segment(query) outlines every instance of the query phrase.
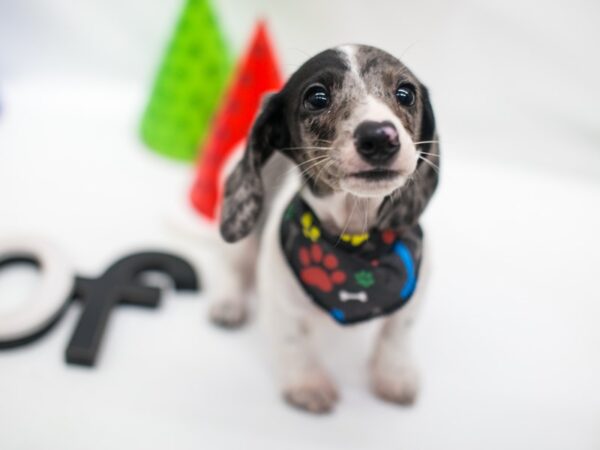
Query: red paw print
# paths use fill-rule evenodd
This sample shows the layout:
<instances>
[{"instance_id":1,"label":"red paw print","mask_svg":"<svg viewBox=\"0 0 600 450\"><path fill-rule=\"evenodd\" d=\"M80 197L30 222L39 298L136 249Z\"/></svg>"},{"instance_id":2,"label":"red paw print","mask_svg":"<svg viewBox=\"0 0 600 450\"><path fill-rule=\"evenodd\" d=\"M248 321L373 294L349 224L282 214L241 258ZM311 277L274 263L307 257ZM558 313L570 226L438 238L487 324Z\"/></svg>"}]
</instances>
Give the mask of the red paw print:
<instances>
[{"instance_id":1,"label":"red paw print","mask_svg":"<svg viewBox=\"0 0 600 450\"><path fill-rule=\"evenodd\" d=\"M383 242L388 245L390 245L395 242L397 235L395 231L391 229L384 229L381 234Z\"/></svg>"},{"instance_id":2,"label":"red paw print","mask_svg":"<svg viewBox=\"0 0 600 450\"><path fill-rule=\"evenodd\" d=\"M338 260L336 256L330 253L324 254L322 248L317 244L312 244L310 250L306 247L301 247L299 251L299 260L303 267L300 272L300 276L303 282L310 286L314 286L320 290L327 293L332 291L335 285L344 283L346 279L346 274L340 270L336 270L338 266Z\"/></svg>"}]
</instances>

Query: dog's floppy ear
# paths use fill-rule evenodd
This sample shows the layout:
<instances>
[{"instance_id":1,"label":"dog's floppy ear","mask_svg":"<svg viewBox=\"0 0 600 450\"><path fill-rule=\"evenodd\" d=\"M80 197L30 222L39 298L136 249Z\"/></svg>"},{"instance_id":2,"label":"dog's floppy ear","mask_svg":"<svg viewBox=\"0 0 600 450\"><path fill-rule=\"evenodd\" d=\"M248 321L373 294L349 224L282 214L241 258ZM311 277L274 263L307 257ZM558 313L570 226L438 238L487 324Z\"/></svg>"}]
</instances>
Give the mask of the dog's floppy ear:
<instances>
[{"instance_id":1,"label":"dog's floppy ear","mask_svg":"<svg viewBox=\"0 0 600 450\"><path fill-rule=\"evenodd\" d=\"M422 114L418 139L420 142L424 141L428 143L418 145L423 155L428 161L419 160L418 166L410 182L400 189L396 200L391 200L396 196L393 194L384 200L379 210L379 220L381 225L398 229L416 224L436 189L439 181L440 154L433 109L430 102L428 92L425 86L421 86L422 100Z\"/></svg>"},{"instance_id":2,"label":"dog's floppy ear","mask_svg":"<svg viewBox=\"0 0 600 450\"><path fill-rule=\"evenodd\" d=\"M422 107L422 115L421 120L419 141L430 141L434 140L436 125L432 106L429 97L428 89L423 85L421 85ZM429 152L429 148L433 145L429 143L422 146L421 147L424 151Z\"/></svg>"},{"instance_id":3,"label":"dog's floppy ear","mask_svg":"<svg viewBox=\"0 0 600 450\"><path fill-rule=\"evenodd\" d=\"M289 134L285 121L282 98L281 94L272 94L264 100L262 109L255 121L249 137L243 157L226 180L221 215L220 231L224 239L228 242L235 242L247 236L252 230L259 219L263 204L264 190L261 175L261 169L275 150L286 146L289 139Z\"/></svg>"}]
</instances>

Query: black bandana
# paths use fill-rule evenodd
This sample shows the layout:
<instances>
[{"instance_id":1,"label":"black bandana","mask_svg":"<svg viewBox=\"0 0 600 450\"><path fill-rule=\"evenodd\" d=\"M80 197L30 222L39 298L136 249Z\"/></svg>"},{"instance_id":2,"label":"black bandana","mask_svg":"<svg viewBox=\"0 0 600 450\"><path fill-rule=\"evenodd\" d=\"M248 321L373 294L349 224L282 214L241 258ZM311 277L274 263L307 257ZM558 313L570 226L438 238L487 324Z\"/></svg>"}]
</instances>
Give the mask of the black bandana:
<instances>
[{"instance_id":1,"label":"black bandana","mask_svg":"<svg viewBox=\"0 0 600 450\"><path fill-rule=\"evenodd\" d=\"M368 232L356 235L346 234L339 236L332 235L322 228L317 217L300 196L296 195L289 204L283 216L280 231L281 242L284 254L296 277L309 297L341 324L350 324L391 313L407 303L415 289L420 265L423 233L419 225L415 225L400 235L392 229L372 229Z\"/></svg>"}]
</instances>

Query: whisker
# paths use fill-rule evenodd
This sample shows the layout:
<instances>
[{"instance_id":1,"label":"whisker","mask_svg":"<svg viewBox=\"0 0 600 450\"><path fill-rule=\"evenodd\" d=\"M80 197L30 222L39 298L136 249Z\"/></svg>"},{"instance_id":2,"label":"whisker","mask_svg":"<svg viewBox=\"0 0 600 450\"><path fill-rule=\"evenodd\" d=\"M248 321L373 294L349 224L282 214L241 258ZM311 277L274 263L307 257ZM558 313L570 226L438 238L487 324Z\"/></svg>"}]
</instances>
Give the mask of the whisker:
<instances>
[{"instance_id":1,"label":"whisker","mask_svg":"<svg viewBox=\"0 0 600 450\"><path fill-rule=\"evenodd\" d=\"M301 167L306 164L317 160L324 159L330 157L327 155L317 155L317 156L301 162L295 165L294 167Z\"/></svg>"},{"instance_id":2,"label":"whisker","mask_svg":"<svg viewBox=\"0 0 600 450\"><path fill-rule=\"evenodd\" d=\"M427 141L421 141L413 142L414 145L428 144L433 143L439 143L439 140L431 140Z\"/></svg>"},{"instance_id":3,"label":"whisker","mask_svg":"<svg viewBox=\"0 0 600 450\"><path fill-rule=\"evenodd\" d=\"M326 155L319 155L315 157L302 162L298 164L294 164L291 168L287 170L282 174L280 175L279 179L285 178L291 173L305 165L312 163L317 162L317 164L325 161L330 156ZM304 173L304 169L301 170L301 175ZM313 166L309 166L306 170L311 170L309 169Z\"/></svg>"},{"instance_id":4,"label":"whisker","mask_svg":"<svg viewBox=\"0 0 600 450\"><path fill-rule=\"evenodd\" d=\"M331 165L335 163L335 160L331 160L323 165L323 166L319 171L315 179L315 184L318 184L318 182L323 171L330 167L331 167Z\"/></svg>"},{"instance_id":5,"label":"whisker","mask_svg":"<svg viewBox=\"0 0 600 450\"><path fill-rule=\"evenodd\" d=\"M325 164L325 162L324 160L320 160L309 166L305 168L305 169L301 171L300 175L302 176L307 175L312 178L314 178L314 176L313 176L309 173L308 172L315 168L319 167L321 164Z\"/></svg>"},{"instance_id":6,"label":"whisker","mask_svg":"<svg viewBox=\"0 0 600 450\"><path fill-rule=\"evenodd\" d=\"M312 55L301 49L296 47L289 47L289 50L295 51L302 54L303 55L308 58L310 58Z\"/></svg>"},{"instance_id":7,"label":"whisker","mask_svg":"<svg viewBox=\"0 0 600 450\"><path fill-rule=\"evenodd\" d=\"M416 40L406 47L402 53L400 54L399 58L402 59L408 51L421 41L417 40Z\"/></svg>"},{"instance_id":8,"label":"whisker","mask_svg":"<svg viewBox=\"0 0 600 450\"><path fill-rule=\"evenodd\" d=\"M440 155L437 153L432 153L419 151L418 150L419 154L431 156L438 157L439 159Z\"/></svg>"},{"instance_id":9,"label":"whisker","mask_svg":"<svg viewBox=\"0 0 600 450\"><path fill-rule=\"evenodd\" d=\"M333 144L333 141L328 140L324 139L319 139L315 142L328 144L330 145Z\"/></svg>"},{"instance_id":10,"label":"whisker","mask_svg":"<svg viewBox=\"0 0 600 450\"><path fill-rule=\"evenodd\" d=\"M400 197L400 189L396 189L398 190L393 191L391 195L391 200L393 206L396 199L397 200L398 197ZM412 178L413 177L409 178L409 183Z\"/></svg>"},{"instance_id":11,"label":"whisker","mask_svg":"<svg viewBox=\"0 0 600 450\"><path fill-rule=\"evenodd\" d=\"M314 177L312 174L308 173L312 168L315 168L322 164L324 165L327 164L324 160L319 160L319 161L312 165L302 172L300 174L301 178L303 178L303 180L299 188L299 192L303 190L306 186L307 185L309 180ZM305 178L304 175L308 175Z\"/></svg>"},{"instance_id":12,"label":"whisker","mask_svg":"<svg viewBox=\"0 0 600 450\"><path fill-rule=\"evenodd\" d=\"M420 156L419 155L419 159L420 159L429 165L439 174L439 167L429 160Z\"/></svg>"},{"instance_id":13,"label":"whisker","mask_svg":"<svg viewBox=\"0 0 600 450\"><path fill-rule=\"evenodd\" d=\"M332 150L332 148L328 147L289 147L287 148L281 148L280 151L285 152L285 151L294 150Z\"/></svg>"},{"instance_id":14,"label":"whisker","mask_svg":"<svg viewBox=\"0 0 600 450\"><path fill-rule=\"evenodd\" d=\"M357 199L354 195L352 197L354 201L352 209L350 214L341 232L338 237L337 241L336 241L335 245L336 247L339 243L343 234L345 234L347 228L353 215L357 203Z\"/></svg>"},{"instance_id":15,"label":"whisker","mask_svg":"<svg viewBox=\"0 0 600 450\"><path fill-rule=\"evenodd\" d=\"M327 157L322 158L324 157L313 158L313 159L309 161L314 163L313 164L307 167L300 172L300 176L303 177L304 175L308 175L308 178L315 178L315 176L309 173L308 172L320 166L321 165L325 165Z\"/></svg>"}]
</instances>

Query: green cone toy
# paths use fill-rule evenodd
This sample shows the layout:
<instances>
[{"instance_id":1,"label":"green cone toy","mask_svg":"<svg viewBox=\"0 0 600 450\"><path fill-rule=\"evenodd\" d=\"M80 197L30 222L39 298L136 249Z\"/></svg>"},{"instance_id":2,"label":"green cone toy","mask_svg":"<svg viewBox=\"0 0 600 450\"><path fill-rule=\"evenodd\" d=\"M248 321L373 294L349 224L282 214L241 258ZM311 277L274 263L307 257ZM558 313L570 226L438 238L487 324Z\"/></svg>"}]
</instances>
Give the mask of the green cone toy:
<instances>
[{"instance_id":1,"label":"green cone toy","mask_svg":"<svg viewBox=\"0 0 600 450\"><path fill-rule=\"evenodd\" d=\"M141 122L141 135L144 142L153 150L165 156L184 161L194 161L225 88L232 69L230 56L215 15L208 0L187 0L186 4L164 58L154 84L153 91Z\"/></svg>"}]
</instances>

